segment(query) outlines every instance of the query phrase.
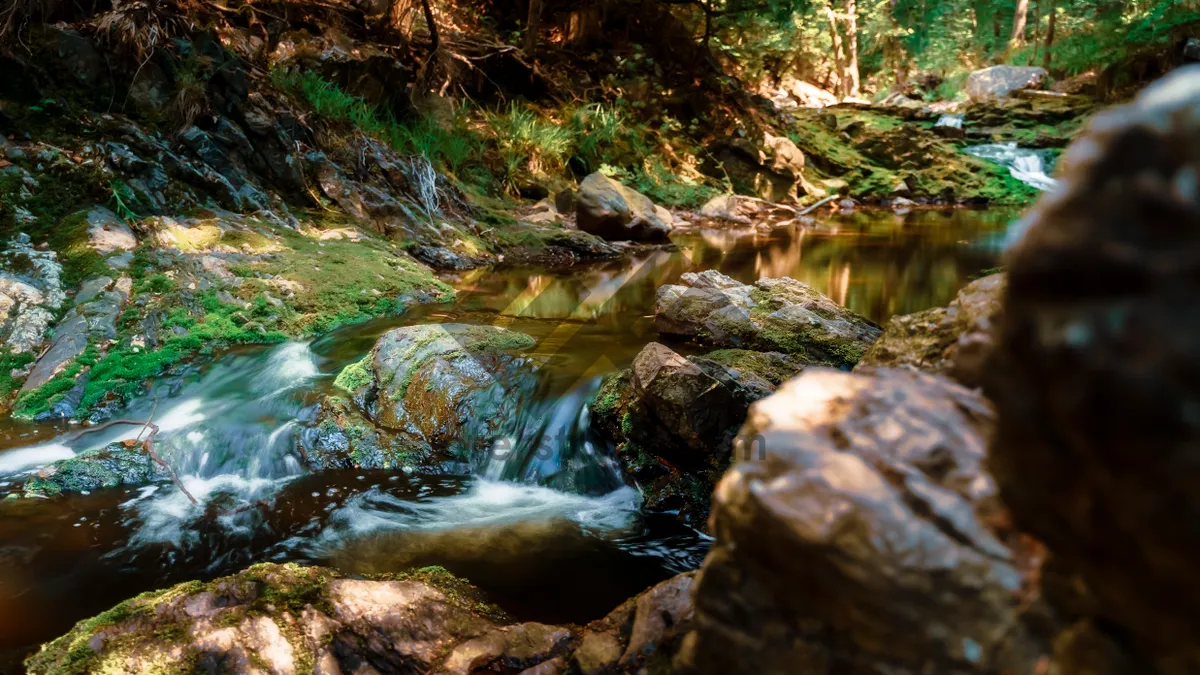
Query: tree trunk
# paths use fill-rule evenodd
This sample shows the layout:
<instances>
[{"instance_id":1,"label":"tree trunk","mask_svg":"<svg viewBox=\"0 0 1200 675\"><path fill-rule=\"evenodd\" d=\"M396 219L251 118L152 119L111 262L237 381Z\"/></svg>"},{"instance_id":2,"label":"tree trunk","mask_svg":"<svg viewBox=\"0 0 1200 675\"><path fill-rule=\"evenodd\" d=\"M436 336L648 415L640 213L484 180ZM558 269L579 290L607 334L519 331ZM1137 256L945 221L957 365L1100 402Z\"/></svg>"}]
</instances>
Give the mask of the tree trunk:
<instances>
[{"instance_id":1,"label":"tree trunk","mask_svg":"<svg viewBox=\"0 0 1200 675\"><path fill-rule=\"evenodd\" d=\"M848 87L848 95L856 97L860 95L860 76L858 58L857 13L856 0L846 0L845 6L846 10L846 43Z\"/></svg>"},{"instance_id":2,"label":"tree trunk","mask_svg":"<svg viewBox=\"0 0 1200 675\"><path fill-rule=\"evenodd\" d=\"M846 88L846 77L845 60L843 54L842 43L837 24L837 17L830 4L826 4L825 10L829 25L834 52L834 57L838 80L835 93L841 98L845 96Z\"/></svg>"},{"instance_id":3,"label":"tree trunk","mask_svg":"<svg viewBox=\"0 0 1200 675\"><path fill-rule=\"evenodd\" d=\"M440 45L440 39L437 24L434 18L429 0L421 0L424 16L430 32L431 42L431 59L435 57Z\"/></svg>"},{"instance_id":4,"label":"tree trunk","mask_svg":"<svg viewBox=\"0 0 1200 675\"><path fill-rule=\"evenodd\" d=\"M1028 9L1029 0L1018 0L1014 15L1012 31L1009 42L1010 48L1019 46L1024 44L1025 33Z\"/></svg>"},{"instance_id":5,"label":"tree trunk","mask_svg":"<svg viewBox=\"0 0 1200 675\"><path fill-rule=\"evenodd\" d=\"M1041 0L1034 0L1033 23L1034 34L1033 35L1033 49L1029 60L1028 65L1032 66L1037 64L1038 49L1041 43L1040 23L1041 13Z\"/></svg>"},{"instance_id":6,"label":"tree trunk","mask_svg":"<svg viewBox=\"0 0 1200 675\"><path fill-rule=\"evenodd\" d=\"M523 50L528 57L532 58L537 46L540 28L542 9L542 0L529 0L528 14L526 25L526 34L524 39Z\"/></svg>"},{"instance_id":7,"label":"tree trunk","mask_svg":"<svg viewBox=\"0 0 1200 675\"><path fill-rule=\"evenodd\" d=\"M1056 22L1056 0L1048 0L1049 12L1048 26L1044 44L1043 62L1043 66L1046 70L1050 70L1052 59L1052 48L1055 40Z\"/></svg>"}]
</instances>

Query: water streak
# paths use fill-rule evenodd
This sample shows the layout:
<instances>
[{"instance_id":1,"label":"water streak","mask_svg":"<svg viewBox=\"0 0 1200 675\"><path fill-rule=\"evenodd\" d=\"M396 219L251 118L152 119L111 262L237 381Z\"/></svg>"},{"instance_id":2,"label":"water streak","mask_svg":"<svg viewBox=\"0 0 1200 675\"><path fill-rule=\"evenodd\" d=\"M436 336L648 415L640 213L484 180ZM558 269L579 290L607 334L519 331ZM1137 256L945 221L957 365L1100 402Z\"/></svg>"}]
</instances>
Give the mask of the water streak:
<instances>
[{"instance_id":1,"label":"water streak","mask_svg":"<svg viewBox=\"0 0 1200 675\"><path fill-rule=\"evenodd\" d=\"M1057 185L1057 180L1047 175L1044 158L1041 152L1026 148L1021 148L1015 143L986 144L965 148L965 152L974 156L994 162L1008 168L1011 175L1022 182L1039 190L1046 191L1053 190Z\"/></svg>"}]
</instances>

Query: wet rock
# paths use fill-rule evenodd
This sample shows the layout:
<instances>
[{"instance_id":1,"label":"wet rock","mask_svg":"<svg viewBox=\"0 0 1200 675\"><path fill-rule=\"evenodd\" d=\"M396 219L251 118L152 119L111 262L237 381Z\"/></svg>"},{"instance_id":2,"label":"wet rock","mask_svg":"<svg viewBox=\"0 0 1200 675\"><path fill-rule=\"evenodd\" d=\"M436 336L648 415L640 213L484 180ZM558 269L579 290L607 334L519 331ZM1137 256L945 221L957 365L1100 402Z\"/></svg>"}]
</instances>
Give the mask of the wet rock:
<instances>
[{"instance_id":1,"label":"wet rock","mask_svg":"<svg viewBox=\"0 0 1200 675\"><path fill-rule=\"evenodd\" d=\"M586 177L580 186L576 208L577 223L580 230L610 240L627 240L651 242L664 242L668 240L673 220L670 214L643 195L598 172Z\"/></svg>"},{"instance_id":2,"label":"wet rock","mask_svg":"<svg viewBox=\"0 0 1200 675\"><path fill-rule=\"evenodd\" d=\"M692 591L695 574L688 572L669 579L628 600L605 617L586 626L578 646L571 657L573 663L583 675L619 672L670 672L670 660L693 615Z\"/></svg>"},{"instance_id":3,"label":"wet rock","mask_svg":"<svg viewBox=\"0 0 1200 675\"><path fill-rule=\"evenodd\" d=\"M1047 70L1039 67L1000 65L972 72L968 77L966 87L967 94L973 100L982 100L1008 97L1012 92L1022 89L1035 89L1041 87L1048 76Z\"/></svg>"},{"instance_id":4,"label":"wet rock","mask_svg":"<svg viewBox=\"0 0 1200 675\"><path fill-rule=\"evenodd\" d=\"M446 247L440 246L417 245L409 249L409 253L414 257L436 269L451 270L460 270L471 269L489 264L495 261L491 257L479 256L474 256L458 252Z\"/></svg>"},{"instance_id":5,"label":"wet rock","mask_svg":"<svg viewBox=\"0 0 1200 675\"><path fill-rule=\"evenodd\" d=\"M153 460L140 444L128 446L122 443L114 443L104 447L87 451L69 459L56 461L40 470L36 476L26 481L22 493L26 497L54 497L59 495L84 493L123 486L138 486L169 478L167 470Z\"/></svg>"},{"instance_id":6,"label":"wet rock","mask_svg":"<svg viewBox=\"0 0 1200 675\"><path fill-rule=\"evenodd\" d=\"M716 487L711 521L715 542L700 572L695 591L695 625L675 663L695 673L809 673L850 674L1035 672L1037 662L1050 650L1050 636L1040 631L1041 604L1021 594L1028 577L1024 553L1010 548L1008 538L989 528L1002 514L993 483L983 471L984 440L992 423L992 411L981 396L946 380L905 369L856 374L810 368L752 407L742 435L758 439L765 455L736 463Z\"/></svg>"},{"instance_id":7,"label":"wet rock","mask_svg":"<svg viewBox=\"0 0 1200 675\"><path fill-rule=\"evenodd\" d=\"M856 368L912 366L926 372L946 375L969 387L982 386L983 365L993 346L993 328L999 320L1005 278L1004 274L993 274L972 282L962 289L948 307L931 309L912 314L893 317L884 328L883 333L869 348Z\"/></svg>"},{"instance_id":8,"label":"wet rock","mask_svg":"<svg viewBox=\"0 0 1200 675\"><path fill-rule=\"evenodd\" d=\"M638 354L629 370L607 378L590 407L593 428L617 444L617 453L627 477L642 489L647 508L678 512L682 520L699 525L707 518L712 486L737 452L747 450L736 436L752 403L771 394L779 384L803 370L804 360L784 354L721 349L703 356L684 357L658 343L651 343Z\"/></svg>"},{"instance_id":9,"label":"wet rock","mask_svg":"<svg viewBox=\"0 0 1200 675\"><path fill-rule=\"evenodd\" d=\"M21 389L21 393L29 392L47 383L70 365L92 344L101 348L117 338L116 320L130 297L131 281L125 276L113 285L113 290L106 290L111 282L107 277L94 277L84 282L81 292L77 294L77 304L71 308L55 328L54 335L49 347L36 362ZM70 412L62 417L71 417L74 409L56 408L60 412ZM23 417L26 412L17 412Z\"/></svg>"},{"instance_id":10,"label":"wet rock","mask_svg":"<svg viewBox=\"0 0 1200 675\"><path fill-rule=\"evenodd\" d=\"M1089 604L1072 612L1079 620L1064 640L1050 672L1176 675L1195 672L1200 660L1200 582L1192 571L1200 557L1200 537L1192 515L1200 502L1195 486L1200 445L1200 377L1200 302L1197 254L1200 247L1200 67L1191 66L1146 89L1132 104L1097 114L1082 137L1065 153L1062 187L1035 206L1030 226L1007 260L1008 288L985 389L998 408L999 423L988 461L1017 525L1043 541L1059 566L1093 596Z\"/></svg>"},{"instance_id":11,"label":"wet rock","mask_svg":"<svg viewBox=\"0 0 1200 675\"><path fill-rule=\"evenodd\" d=\"M1191 37L1186 40L1182 52L1184 61L1193 63L1200 62L1200 38Z\"/></svg>"},{"instance_id":12,"label":"wet rock","mask_svg":"<svg viewBox=\"0 0 1200 675\"><path fill-rule=\"evenodd\" d=\"M714 270L687 274L682 275L680 285L668 285L658 288L655 307L655 320L659 331L665 334L691 337L713 345L797 354L808 360L846 368L852 367L881 332L876 324L840 306L808 285L790 278L760 279L752 286L742 284Z\"/></svg>"},{"instance_id":13,"label":"wet rock","mask_svg":"<svg viewBox=\"0 0 1200 675\"><path fill-rule=\"evenodd\" d=\"M346 399L331 395L322 402L314 426L306 429L299 438L306 465L313 471L343 469L392 470L422 466L436 458L430 456L428 446L407 441L403 437L376 426Z\"/></svg>"},{"instance_id":14,"label":"wet rock","mask_svg":"<svg viewBox=\"0 0 1200 675\"><path fill-rule=\"evenodd\" d=\"M5 346L14 353L34 352L42 345L55 313L66 299L61 280L62 268L54 252L39 250L32 246L28 236L19 234L0 251L0 338Z\"/></svg>"},{"instance_id":15,"label":"wet rock","mask_svg":"<svg viewBox=\"0 0 1200 675\"><path fill-rule=\"evenodd\" d=\"M374 423L399 435L426 454L448 454L462 461L470 458L473 452L485 447L518 412L533 388L533 377L520 353L535 345L529 336L500 328L459 324L409 326L384 333L372 350L362 383L353 385L355 399L362 402L365 412Z\"/></svg>"},{"instance_id":16,"label":"wet rock","mask_svg":"<svg viewBox=\"0 0 1200 675\"><path fill-rule=\"evenodd\" d=\"M216 672L297 673L437 673L445 675L487 673L559 674L580 663L573 654L581 644L579 628L513 622L469 583L436 566L383 576L350 579L332 569L268 563L208 583L192 582L138 596L93 619L87 619L28 659L25 665L31 675L65 672L180 672L193 669ZM604 662L604 673L663 672L691 615L690 595L691 573L672 578L630 600L603 619L589 624L583 632L612 640Z\"/></svg>"},{"instance_id":17,"label":"wet rock","mask_svg":"<svg viewBox=\"0 0 1200 675\"><path fill-rule=\"evenodd\" d=\"M22 393L35 389L45 384L83 353L88 343L88 320L74 308L56 327L54 337L49 348L38 360L21 389Z\"/></svg>"}]
</instances>

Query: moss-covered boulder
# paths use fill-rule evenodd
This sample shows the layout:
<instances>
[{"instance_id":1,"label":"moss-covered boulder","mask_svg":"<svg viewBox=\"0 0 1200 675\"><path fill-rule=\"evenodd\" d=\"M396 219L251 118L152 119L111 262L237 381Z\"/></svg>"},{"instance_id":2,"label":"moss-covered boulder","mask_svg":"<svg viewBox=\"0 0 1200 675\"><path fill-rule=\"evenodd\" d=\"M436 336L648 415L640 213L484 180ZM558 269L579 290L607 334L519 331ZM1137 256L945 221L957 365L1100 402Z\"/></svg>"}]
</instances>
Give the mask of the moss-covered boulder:
<instances>
[{"instance_id":1,"label":"moss-covered boulder","mask_svg":"<svg viewBox=\"0 0 1200 675\"><path fill-rule=\"evenodd\" d=\"M27 480L23 488L23 496L28 497L52 497L65 494L89 493L96 490L126 486L136 486L170 478L168 471L148 454L140 444L113 443L105 447L86 451L72 458L57 461L41 469L37 475Z\"/></svg>"},{"instance_id":2,"label":"moss-covered boulder","mask_svg":"<svg viewBox=\"0 0 1200 675\"><path fill-rule=\"evenodd\" d=\"M472 585L437 566L395 574L349 578L332 569L291 564L258 564L242 572L206 583L194 581L142 594L75 625L67 634L45 645L25 662L29 674L228 672L279 675L301 673L434 673L460 675L484 672L558 674L573 668L582 673L634 673L666 667L691 619L693 573L683 574L650 588L584 628L513 621Z\"/></svg>"},{"instance_id":3,"label":"moss-covered boulder","mask_svg":"<svg viewBox=\"0 0 1200 675\"><path fill-rule=\"evenodd\" d=\"M974 387L982 384L982 369L993 345L992 330L999 318L1005 279L1004 274L993 274L972 282L962 289L948 307L939 307L912 314L893 317L887 324L880 338L872 344L856 368L912 366L927 372L947 375L968 386Z\"/></svg>"},{"instance_id":4,"label":"moss-covered boulder","mask_svg":"<svg viewBox=\"0 0 1200 675\"><path fill-rule=\"evenodd\" d=\"M683 274L679 284L660 287L656 295L655 316L657 328L664 334L689 337L717 346L795 354L808 360L849 369L860 359L867 348L881 333L879 326L839 305L807 284L787 277L776 279L759 279L753 286L742 284L714 270Z\"/></svg>"},{"instance_id":5,"label":"moss-covered boulder","mask_svg":"<svg viewBox=\"0 0 1200 675\"><path fill-rule=\"evenodd\" d=\"M396 434L375 425L348 399L338 396L329 396L322 401L315 424L301 433L300 444L306 464L310 470L355 469L379 469L390 470L422 466L437 458L428 445L415 442L400 434Z\"/></svg>"},{"instance_id":6,"label":"moss-covered boulder","mask_svg":"<svg viewBox=\"0 0 1200 675\"><path fill-rule=\"evenodd\" d=\"M607 377L590 408L593 429L615 443L626 477L640 486L649 509L677 511L684 521L700 526L706 520L712 487L735 453L756 451L751 441L736 436L751 404L771 394L779 384L802 371L806 361L793 355L729 349L686 358L659 343L651 343L639 353L630 369Z\"/></svg>"},{"instance_id":7,"label":"moss-covered boulder","mask_svg":"<svg viewBox=\"0 0 1200 675\"><path fill-rule=\"evenodd\" d=\"M373 435L343 407L325 406L331 412L320 423L346 436L345 451L354 454L352 434L359 434L358 447L373 448L387 446L392 450L368 451L366 455L382 458L394 457L390 464L403 464L398 456L468 460L473 452L487 446L514 417L522 403L527 402L536 382L522 352L534 347L534 339L524 334L496 327L459 324L436 324L398 328L383 335L365 358L344 368L334 383L350 396L367 418L393 439L381 444L382 434ZM362 457L345 460L356 466L374 466L360 463Z\"/></svg>"}]
</instances>

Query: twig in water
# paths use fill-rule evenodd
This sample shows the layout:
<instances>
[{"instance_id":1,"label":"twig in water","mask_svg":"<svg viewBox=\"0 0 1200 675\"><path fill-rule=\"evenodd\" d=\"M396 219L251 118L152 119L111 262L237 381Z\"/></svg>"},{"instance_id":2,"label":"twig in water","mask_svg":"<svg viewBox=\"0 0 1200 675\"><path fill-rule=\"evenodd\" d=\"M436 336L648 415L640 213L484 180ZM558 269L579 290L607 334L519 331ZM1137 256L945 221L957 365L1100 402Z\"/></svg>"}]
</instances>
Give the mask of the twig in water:
<instances>
[{"instance_id":1,"label":"twig in water","mask_svg":"<svg viewBox=\"0 0 1200 675\"><path fill-rule=\"evenodd\" d=\"M149 419L144 422L135 420L111 420L100 425L80 430L72 434L62 437L63 441L72 440L86 434L98 432L116 425L130 425L141 426L143 431L148 427L151 431L150 435L141 443L144 451L157 463L165 469L174 483L193 504L199 504L198 500L188 491L170 465L157 454L153 448L153 440L160 431L159 427L151 422L153 421ZM142 437L140 431L138 437ZM135 438L134 444L138 443Z\"/></svg>"}]
</instances>

